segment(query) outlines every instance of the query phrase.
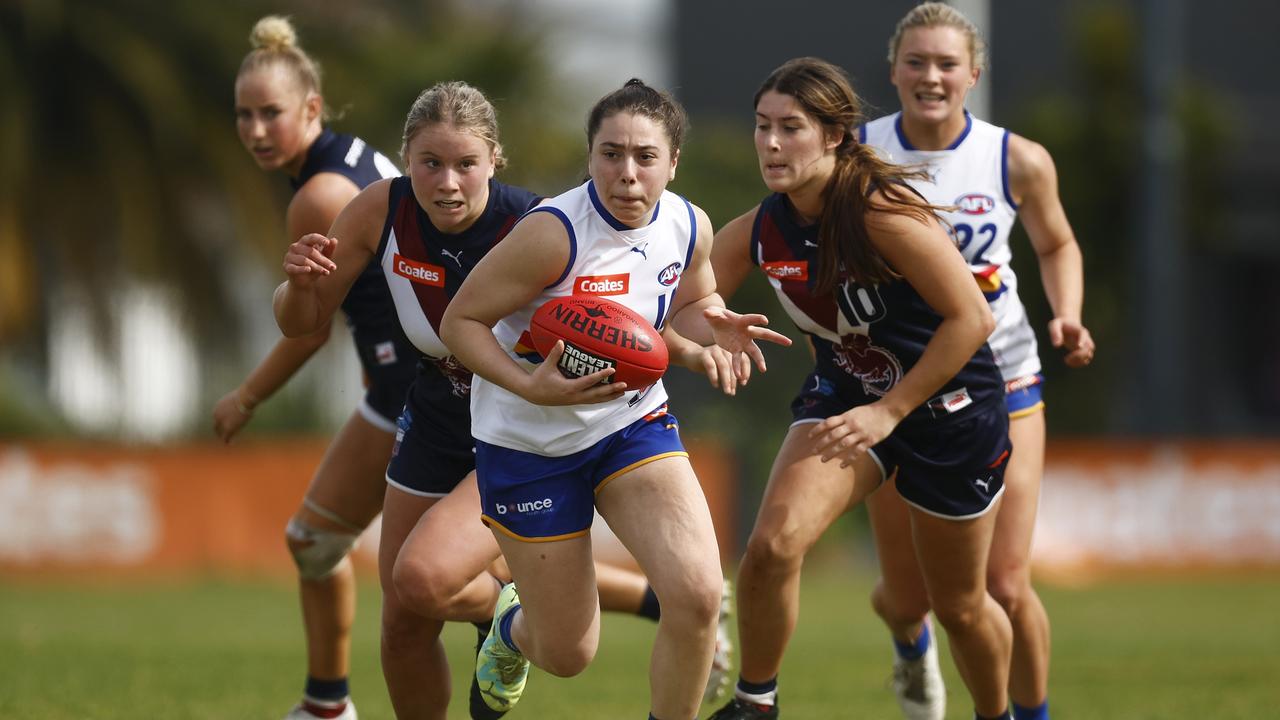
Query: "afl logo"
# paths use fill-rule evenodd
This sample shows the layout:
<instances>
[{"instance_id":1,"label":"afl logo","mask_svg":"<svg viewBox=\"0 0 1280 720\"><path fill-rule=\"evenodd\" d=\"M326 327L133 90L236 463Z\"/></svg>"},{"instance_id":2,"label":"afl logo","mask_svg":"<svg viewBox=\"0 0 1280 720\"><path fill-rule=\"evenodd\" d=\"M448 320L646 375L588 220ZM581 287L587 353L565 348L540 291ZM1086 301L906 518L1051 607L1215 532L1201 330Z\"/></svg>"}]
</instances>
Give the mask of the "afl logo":
<instances>
[{"instance_id":1,"label":"afl logo","mask_svg":"<svg viewBox=\"0 0 1280 720\"><path fill-rule=\"evenodd\" d=\"M972 193L961 196L953 203L958 207L961 212L971 215L983 215L995 209L995 200L991 197L987 195L979 193Z\"/></svg>"},{"instance_id":2,"label":"afl logo","mask_svg":"<svg viewBox=\"0 0 1280 720\"><path fill-rule=\"evenodd\" d=\"M682 264L678 262L674 262L661 270L657 277L659 283L664 286L672 286L679 280Z\"/></svg>"}]
</instances>

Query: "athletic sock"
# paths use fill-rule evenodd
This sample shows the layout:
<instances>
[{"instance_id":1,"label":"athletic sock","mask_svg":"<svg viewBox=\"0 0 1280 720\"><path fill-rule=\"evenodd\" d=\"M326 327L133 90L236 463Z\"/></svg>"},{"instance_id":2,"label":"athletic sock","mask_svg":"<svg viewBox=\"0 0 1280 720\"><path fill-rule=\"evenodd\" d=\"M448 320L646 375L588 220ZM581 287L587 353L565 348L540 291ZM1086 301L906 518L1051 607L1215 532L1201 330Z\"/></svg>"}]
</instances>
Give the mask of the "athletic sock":
<instances>
[{"instance_id":1,"label":"athletic sock","mask_svg":"<svg viewBox=\"0 0 1280 720\"><path fill-rule=\"evenodd\" d=\"M917 660L923 657L927 651L930 644L930 630L928 622L922 624L922 629L920 635L912 642L906 644L893 637L893 642L897 655L904 660Z\"/></svg>"},{"instance_id":2,"label":"athletic sock","mask_svg":"<svg viewBox=\"0 0 1280 720\"><path fill-rule=\"evenodd\" d=\"M1047 699L1038 706L1030 708L1024 707L1014 703L1012 707L1014 720L1049 720L1048 702Z\"/></svg>"},{"instance_id":3,"label":"athletic sock","mask_svg":"<svg viewBox=\"0 0 1280 720\"><path fill-rule=\"evenodd\" d=\"M740 676L735 689L735 696L740 699L753 704L765 706L774 706L777 701L777 675L762 683L751 683Z\"/></svg>"},{"instance_id":4,"label":"athletic sock","mask_svg":"<svg viewBox=\"0 0 1280 720\"><path fill-rule=\"evenodd\" d=\"M660 607L658 599L653 589L650 585L646 584L644 595L640 607L636 612L636 615L652 620L656 622L660 619Z\"/></svg>"},{"instance_id":5,"label":"athletic sock","mask_svg":"<svg viewBox=\"0 0 1280 720\"><path fill-rule=\"evenodd\" d=\"M521 606L519 603L511 606L501 618L499 622L499 637L509 648L518 653L520 652L512 636L511 627L516 612Z\"/></svg>"},{"instance_id":6,"label":"athletic sock","mask_svg":"<svg viewBox=\"0 0 1280 720\"><path fill-rule=\"evenodd\" d=\"M345 710L349 700L349 690L348 679L345 677L334 680L323 680L307 676L302 705L305 710L316 717L325 718L336 718Z\"/></svg>"},{"instance_id":7,"label":"athletic sock","mask_svg":"<svg viewBox=\"0 0 1280 720\"><path fill-rule=\"evenodd\" d=\"M323 703L331 703L345 701L349 694L349 686L347 677L331 680L318 679L308 675L306 679L304 694L307 699Z\"/></svg>"}]
</instances>

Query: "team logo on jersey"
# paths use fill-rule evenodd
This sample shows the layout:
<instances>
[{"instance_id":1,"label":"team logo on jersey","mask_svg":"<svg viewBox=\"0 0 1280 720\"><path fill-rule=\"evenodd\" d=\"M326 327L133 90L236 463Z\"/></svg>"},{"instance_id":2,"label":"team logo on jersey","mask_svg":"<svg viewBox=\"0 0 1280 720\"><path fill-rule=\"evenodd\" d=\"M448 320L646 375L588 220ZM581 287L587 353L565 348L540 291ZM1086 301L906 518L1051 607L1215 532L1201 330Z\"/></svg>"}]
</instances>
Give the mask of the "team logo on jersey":
<instances>
[{"instance_id":1,"label":"team logo on jersey","mask_svg":"<svg viewBox=\"0 0 1280 720\"><path fill-rule=\"evenodd\" d=\"M959 209L962 212L969 215L983 215L995 209L996 205L994 198L981 193L970 193L957 198L954 203Z\"/></svg>"},{"instance_id":2,"label":"team logo on jersey","mask_svg":"<svg viewBox=\"0 0 1280 720\"><path fill-rule=\"evenodd\" d=\"M974 277L979 289L983 292L984 296L989 302L993 301L1000 296L1007 290L1007 286L1003 282L999 274L999 266L992 265L974 272Z\"/></svg>"},{"instance_id":3,"label":"team logo on jersey","mask_svg":"<svg viewBox=\"0 0 1280 720\"><path fill-rule=\"evenodd\" d=\"M773 278L785 280L808 281L808 261L773 261L761 263L761 267L766 274Z\"/></svg>"},{"instance_id":4,"label":"team logo on jersey","mask_svg":"<svg viewBox=\"0 0 1280 720\"><path fill-rule=\"evenodd\" d=\"M957 412L973 404L973 400L967 389L963 387L956 390L936 396L928 401L927 405L934 417L940 417Z\"/></svg>"},{"instance_id":5,"label":"team logo on jersey","mask_svg":"<svg viewBox=\"0 0 1280 720\"><path fill-rule=\"evenodd\" d=\"M390 365L396 363L397 357L394 341L384 341L375 345L375 359L379 365Z\"/></svg>"},{"instance_id":6,"label":"team logo on jersey","mask_svg":"<svg viewBox=\"0 0 1280 720\"><path fill-rule=\"evenodd\" d=\"M444 287L445 270L443 267L413 260L404 257L396 252L393 267L395 272L415 283L439 287Z\"/></svg>"},{"instance_id":7,"label":"team logo on jersey","mask_svg":"<svg viewBox=\"0 0 1280 720\"><path fill-rule=\"evenodd\" d=\"M522 359L530 363L539 364L544 361L543 357L536 349L531 334L529 330L524 330L513 348L513 352Z\"/></svg>"},{"instance_id":8,"label":"team logo on jersey","mask_svg":"<svg viewBox=\"0 0 1280 720\"><path fill-rule=\"evenodd\" d=\"M679 280L682 267L681 262L674 262L661 270L657 277L658 281L661 285L669 287L675 284Z\"/></svg>"},{"instance_id":9,"label":"team logo on jersey","mask_svg":"<svg viewBox=\"0 0 1280 720\"><path fill-rule=\"evenodd\" d=\"M863 389L868 395L883 396L902 378L901 364L889 350L873 344L868 336L861 334L850 334L842 337L840 344L833 346L836 365L846 372L856 377L861 381Z\"/></svg>"},{"instance_id":10,"label":"team logo on jersey","mask_svg":"<svg viewBox=\"0 0 1280 720\"><path fill-rule=\"evenodd\" d=\"M460 398L469 397L473 375L455 356L451 355L444 358L433 360L434 364L441 374L450 381L452 394Z\"/></svg>"},{"instance_id":11,"label":"team logo on jersey","mask_svg":"<svg viewBox=\"0 0 1280 720\"><path fill-rule=\"evenodd\" d=\"M441 248L440 253L455 262L460 269L462 266L462 258L463 252L461 249L455 253L450 251L446 248Z\"/></svg>"},{"instance_id":12,"label":"team logo on jersey","mask_svg":"<svg viewBox=\"0 0 1280 720\"><path fill-rule=\"evenodd\" d=\"M574 279L573 294L586 294L599 296L620 295L629 293L629 273L622 274L591 276L580 276Z\"/></svg>"}]
</instances>

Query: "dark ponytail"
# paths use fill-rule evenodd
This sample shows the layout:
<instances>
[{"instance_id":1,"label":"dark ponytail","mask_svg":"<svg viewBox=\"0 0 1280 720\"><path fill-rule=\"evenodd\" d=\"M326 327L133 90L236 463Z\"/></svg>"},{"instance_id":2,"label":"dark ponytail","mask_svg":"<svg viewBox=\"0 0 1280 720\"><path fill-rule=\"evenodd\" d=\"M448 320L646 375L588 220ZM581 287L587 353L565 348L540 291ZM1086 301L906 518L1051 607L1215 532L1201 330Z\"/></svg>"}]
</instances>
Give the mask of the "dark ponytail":
<instances>
[{"instance_id":1,"label":"dark ponytail","mask_svg":"<svg viewBox=\"0 0 1280 720\"><path fill-rule=\"evenodd\" d=\"M650 87L638 78L632 78L621 88L612 92L600 99L590 111L587 123L588 148L593 147L595 137L604 119L620 113L626 113L648 117L664 128L668 136L672 157L678 153L689 124L686 111L669 93Z\"/></svg>"},{"instance_id":2,"label":"dark ponytail","mask_svg":"<svg viewBox=\"0 0 1280 720\"><path fill-rule=\"evenodd\" d=\"M757 106L764 92L772 91L791 96L826 132L839 131L841 138L836 153L835 168L824 191L823 213L820 219L818 261L814 292L820 294L832 291L848 277L865 286L891 281L900 277L873 247L866 225L866 214L874 210L914 216L927 223L941 207L928 203L905 183L910 180L928 178L923 170L888 163L856 139L857 128L864 122L860 102L842 69L823 60L807 57L790 60L771 73L753 98Z\"/></svg>"}]
</instances>

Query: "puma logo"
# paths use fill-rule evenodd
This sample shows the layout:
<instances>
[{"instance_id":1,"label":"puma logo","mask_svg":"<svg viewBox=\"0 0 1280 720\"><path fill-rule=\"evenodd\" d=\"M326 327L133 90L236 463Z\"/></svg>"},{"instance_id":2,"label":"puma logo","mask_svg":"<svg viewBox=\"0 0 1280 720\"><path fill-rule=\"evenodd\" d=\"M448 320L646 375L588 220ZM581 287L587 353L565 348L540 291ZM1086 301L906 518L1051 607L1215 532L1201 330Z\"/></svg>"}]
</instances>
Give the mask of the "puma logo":
<instances>
[{"instance_id":1,"label":"puma logo","mask_svg":"<svg viewBox=\"0 0 1280 720\"><path fill-rule=\"evenodd\" d=\"M990 491L989 485L992 479L990 476L985 480L979 479L975 479L974 484L982 488L983 492L989 493Z\"/></svg>"},{"instance_id":2,"label":"puma logo","mask_svg":"<svg viewBox=\"0 0 1280 720\"><path fill-rule=\"evenodd\" d=\"M441 248L441 254L454 261L460 269L462 266L461 257L464 251L459 250L456 254L451 252L447 249Z\"/></svg>"},{"instance_id":3,"label":"puma logo","mask_svg":"<svg viewBox=\"0 0 1280 720\"><path fill-rule=\"evenodd\" d=\"M641 254L644 259L647 260L647 249L648 241L642 244L631 248L631 252L635 252Z\"/></svg>"}]
</instances>

